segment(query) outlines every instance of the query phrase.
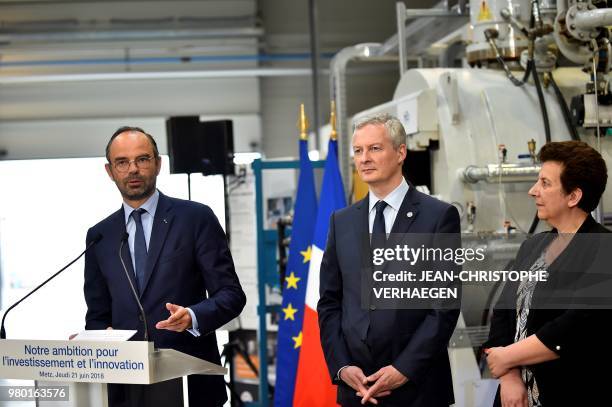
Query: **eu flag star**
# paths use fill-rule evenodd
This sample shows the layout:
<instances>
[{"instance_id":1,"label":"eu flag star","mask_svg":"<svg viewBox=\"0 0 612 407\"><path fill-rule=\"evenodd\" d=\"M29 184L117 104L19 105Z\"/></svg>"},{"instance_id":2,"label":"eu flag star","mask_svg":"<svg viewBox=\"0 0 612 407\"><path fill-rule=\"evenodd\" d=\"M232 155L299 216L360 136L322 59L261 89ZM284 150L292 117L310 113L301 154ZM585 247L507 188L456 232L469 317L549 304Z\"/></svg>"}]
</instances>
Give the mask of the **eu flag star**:
<instances>
[{"instance_id":1,"label":"eu flag star","mask_svg":"<svg viewBox=\"0 0 612 407\"><path fill-rule=\"evenodd\" d=\"M287 277L286 276L285 280L287 283L287 289L292 288L298 289L297 284L297 283L302 279L295 276L294 272L290 272L292 273Z\"/></svg>"},{"instance_id":2,"label":"eu flag star","mask_svg":"<svg viewBox=\"0 0 612 407\"><path fill-rule=\"evenodd\" d=\"M299 335L296 337L292 337L292 338L294 342L294 349L301 347L302 343L302 331L300 331Z\"/></svg>"},{"instance_id":3,"label":"eu flag star","mask_svg":"<svg viewBox=\"0 0 612 407\"><path fill-rule=\"evenodd\" d=\"M303 251L300 251L300 253L303 257L303 263L307 263L311 258L312 250L311 246L308 246L307 250Z\"/></svg>"},{"instance_id":4,"label":"eu flag star","mask_svg":"<svg viewBox=\"0 0 612 407\"><path fill-rule=\"evenodd\" d=\"M295 313L299 310L295 308L293 308L291 303L290 302L286 308L282 308L282 310L284 313L284 320L290 319L294 321L295 321Z\"/></svg>"}]
</instances>

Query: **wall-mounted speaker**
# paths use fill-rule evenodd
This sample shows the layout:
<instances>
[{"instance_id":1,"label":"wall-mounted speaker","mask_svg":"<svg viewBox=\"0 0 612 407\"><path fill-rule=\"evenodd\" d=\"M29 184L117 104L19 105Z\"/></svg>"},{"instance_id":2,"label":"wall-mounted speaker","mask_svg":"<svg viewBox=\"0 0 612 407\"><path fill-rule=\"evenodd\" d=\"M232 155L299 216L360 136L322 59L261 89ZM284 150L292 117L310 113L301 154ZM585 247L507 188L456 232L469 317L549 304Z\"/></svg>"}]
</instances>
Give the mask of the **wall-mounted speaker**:
<instances>
[{"instance_id":1,"label":"wall-mounted speaker","mask_svg":"<svg viewBox=\"0 0 612 407\"><path fill-rule=\"evenodd\" d=\"M205 143L205 159L210 161L204 163L210 168L211 174L235 175L234 161L233 122L230 120L219 120L217 121L211 121L201 122L201 130ZM207 174L205 168L205 176Z\"/></svg>"},{"instance_id":2,"label":"wall-mounted speaker","mask_svg":"<svg viewBox=\"0 0 612 407\"><path fill-rule=\"evenodd\" d=\"M170 173L202 173L206 175L218 174L229 175L234 175L233 152L233 128L231 120L200 122L198 116L182 116L168 118L166 122L168 152L170 159Z\"/></svg>"}]
</instances>

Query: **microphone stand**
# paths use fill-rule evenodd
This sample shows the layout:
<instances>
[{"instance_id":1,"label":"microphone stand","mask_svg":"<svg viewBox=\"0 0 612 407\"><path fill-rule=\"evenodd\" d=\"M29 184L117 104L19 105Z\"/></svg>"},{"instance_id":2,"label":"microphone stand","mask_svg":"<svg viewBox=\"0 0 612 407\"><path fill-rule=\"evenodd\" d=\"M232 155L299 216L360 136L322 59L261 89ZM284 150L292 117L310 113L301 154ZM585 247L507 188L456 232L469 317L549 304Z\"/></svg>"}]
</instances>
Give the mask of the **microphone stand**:
<instances>
[{"instance_id":1,"label":"microphone stand","mask_svg":"<svg viewBox=\"0 0 612 407\"><path fill-rule=\"evenodd\" d=\"M18 305L41 288L54 278L73 264L83 256L93 245L97 243L102 239L102 235L98 234L87 246L84 251L80 253L77 257L64 267L51 276L7 309L4 314L0 326L0 339L6 339L5 322L6 317L9 312Z\"/></svg>"},{"instance_id":2,"label":"microphone stand","mask_svg":"<svg viewBox=\"0 0 612 407\"><path fill-rule=\"evenodd\" d=\"M130 286L131 290L140 312L140 314L144 324L144 339L148 342L149 337L148 332L148 328L146 316L141 302L131 279L123 258L122 253L123 248L129 236L127 232L125 232L121 240L119 251L119 257L125 274Z\"/></svg>"}]
</instances>

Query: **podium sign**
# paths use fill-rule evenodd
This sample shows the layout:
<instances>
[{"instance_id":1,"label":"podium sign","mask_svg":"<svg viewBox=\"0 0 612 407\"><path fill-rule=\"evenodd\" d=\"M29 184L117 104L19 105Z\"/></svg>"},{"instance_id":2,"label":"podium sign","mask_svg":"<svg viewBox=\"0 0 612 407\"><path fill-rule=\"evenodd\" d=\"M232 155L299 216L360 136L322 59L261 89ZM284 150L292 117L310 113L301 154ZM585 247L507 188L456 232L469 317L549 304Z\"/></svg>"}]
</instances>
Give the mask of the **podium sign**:
<instances>
[{"instance_id":1,"label":"podium sign","mask_svg":"<svg viewBox=\"0 0 612 407\"><path fill-rule=\"evenodd\" d=\"M68 382L83 382L141 384L150 384L154 375L149 356L153 351L152 343L142 342L105 342L37 340L3 340L0 349L0 378L39 380L47 382L57 381Z\"/></svg>"},{"instance_id":2,"label":"podium sign","mask_svg":"<svg viewBox=\"0 0 612 407\"><path fill-rule=\"evenodd\" d=\"M44 340L0 340L0 379L13 379L34 380L39 383L60 382L70 384L70 402L61 406L78 407L85 405L92 407L107 407L107 398L106 383L137 384L152 384L183 377L183 383L187 383L185 376L193 374L214 375L225 375L228 369L215 364L172 349L153 349L153 343L141 341L113 342ZM183 393L184 405L188 405L186 393ZM40 406L57 405L39 402Z\"/></svg>"}]
</instances>

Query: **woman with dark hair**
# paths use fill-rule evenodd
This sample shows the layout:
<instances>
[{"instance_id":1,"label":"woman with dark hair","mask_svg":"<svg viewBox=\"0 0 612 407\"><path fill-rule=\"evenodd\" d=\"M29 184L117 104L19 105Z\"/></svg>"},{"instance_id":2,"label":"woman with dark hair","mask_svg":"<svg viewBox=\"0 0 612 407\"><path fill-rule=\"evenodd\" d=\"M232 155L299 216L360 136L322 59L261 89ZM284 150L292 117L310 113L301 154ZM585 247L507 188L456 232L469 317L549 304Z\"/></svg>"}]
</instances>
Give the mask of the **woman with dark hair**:
<instances>
[{"instance_id":1,"label":"woman with dark hair","mask_svg":"<svg viewBox=\"0 0 612 407\"><path fill-rule=\"evenodd\" d=\"M506 407L548 406L601 406L609 396L606 384L609 378L600 375L597 368L610 361L610 337L612 318L609 310L591 310L585 307L573 308L551 304L550 293L545 286L571 276L572 282L588 267L587 263L601 251L601 247L593 244L579 244L580 239L572 239L575 234L610 232L589 215L597 206L606 186L607 178L606 164L600 154L586 143L577 141L547 143L538 154L542 165L538 180L529 191L537 206L537 216L552 226L553 230L535 235L524 242L517 255L513 270L547 270L547 283L532 281L507 283L494 312L486 351L488 365L492 375L500 379L500 387L494 405ZM504 307L502 299L510 299Z\"/></svg>"}]
</instances>

